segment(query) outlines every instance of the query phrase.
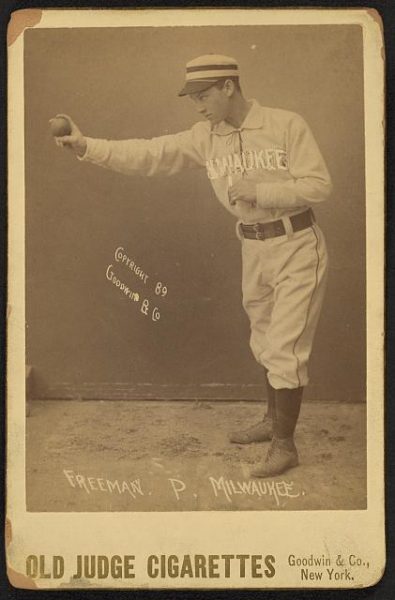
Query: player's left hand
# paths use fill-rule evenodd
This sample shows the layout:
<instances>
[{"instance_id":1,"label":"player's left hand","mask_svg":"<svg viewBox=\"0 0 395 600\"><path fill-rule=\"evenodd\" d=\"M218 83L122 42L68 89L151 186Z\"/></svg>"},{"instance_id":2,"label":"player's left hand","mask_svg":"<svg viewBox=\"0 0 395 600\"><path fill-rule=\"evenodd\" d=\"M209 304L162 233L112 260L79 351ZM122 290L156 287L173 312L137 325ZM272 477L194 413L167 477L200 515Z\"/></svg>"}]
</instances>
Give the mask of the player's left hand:
<instances>
[{"instance_id":1,"label":"player's left hand","mask_svg":"<svg viewBox=\"0 0 395 600\"><path fill-rule=\"evenodd\" d=\"M257 197L256 192L256 183L250 180L246 179L240 179L233 184L229 189L228 193L231 204L235 204L237 202L242 202L251 205L251 207L256 206Z\"/></svg>"}]
</instances>

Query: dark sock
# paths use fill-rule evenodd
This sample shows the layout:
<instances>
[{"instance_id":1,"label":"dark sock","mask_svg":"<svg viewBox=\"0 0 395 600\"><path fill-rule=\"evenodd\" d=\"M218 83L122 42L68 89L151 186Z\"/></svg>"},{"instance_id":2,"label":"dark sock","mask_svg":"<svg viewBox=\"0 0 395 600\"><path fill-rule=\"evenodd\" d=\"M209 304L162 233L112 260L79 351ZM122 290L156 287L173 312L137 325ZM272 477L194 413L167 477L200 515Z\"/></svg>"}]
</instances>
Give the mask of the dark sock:
<instances>
[{"instance_id":1,"label":"dark sock","mask_svg":"<svg viewBox=\"0 0 395 600\"><path fill-rule=\"evenodd\" d=\"M274 437L282 439L293 437L297 421L299 416L303 392L303 387L292 389L286 389L286 388L275 390L275 407L274 430Z\"/></svg>"},{"instance_id":2,"label":"dark sock","mask_svg":"<svg viewBox=\"0 0 395 600\"><path fill-rule=\"evenodd\" d=\"M274 419L275 403L275 390L271 385L268 378L268 370L265 368L264 370L265 376L267 395L267 411L266 416L271 419Z\"/></svg>"}]
</instances>

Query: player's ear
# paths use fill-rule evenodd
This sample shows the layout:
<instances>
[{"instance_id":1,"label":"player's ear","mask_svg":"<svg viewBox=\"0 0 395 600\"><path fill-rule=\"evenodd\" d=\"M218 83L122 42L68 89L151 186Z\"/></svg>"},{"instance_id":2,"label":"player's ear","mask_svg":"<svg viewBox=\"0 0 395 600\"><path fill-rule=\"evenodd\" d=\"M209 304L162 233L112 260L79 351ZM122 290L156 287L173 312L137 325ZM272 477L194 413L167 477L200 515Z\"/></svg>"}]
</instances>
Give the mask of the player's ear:
<instances>
[{"instance_id":1,"label":"player's ear","mask_svg":"<svg viewBox=\"0 0 395 600\"><path fill-rule=\"evenodd\" d=\"M227 79L224 84L223 89L227 96L229 97L233 96L233 95L235 91L235 85L233 80L229 79Z\"/></svg>"}]
</instances>

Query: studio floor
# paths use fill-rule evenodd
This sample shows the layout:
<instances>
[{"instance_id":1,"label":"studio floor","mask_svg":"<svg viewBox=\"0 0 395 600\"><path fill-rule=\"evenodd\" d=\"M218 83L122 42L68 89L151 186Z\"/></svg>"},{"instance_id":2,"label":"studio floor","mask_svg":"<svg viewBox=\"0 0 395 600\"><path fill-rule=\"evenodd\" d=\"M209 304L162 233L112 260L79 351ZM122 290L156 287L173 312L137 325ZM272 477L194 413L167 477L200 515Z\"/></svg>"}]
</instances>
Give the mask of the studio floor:
<instances>
[{"instance_id":1,"label":"studio floor","mask_svg":"<svg viewBox=\"0 0 395 600\"><path fill-rule=\"evenodd\" d=\"M99 401L31 400L26 429L26 484L27 506L28 511L97 511L322 510L353 510L366 508L366 406L360 403L311 402L303 404L295 438L300 458L299 466L273 479L253 479L248 475L252 465L264 459L268 443L245 446L230 444L227 437L229 431L254 422L264 413L264 406L258 403L237 402Z\"/></svg>"}]
</instances>

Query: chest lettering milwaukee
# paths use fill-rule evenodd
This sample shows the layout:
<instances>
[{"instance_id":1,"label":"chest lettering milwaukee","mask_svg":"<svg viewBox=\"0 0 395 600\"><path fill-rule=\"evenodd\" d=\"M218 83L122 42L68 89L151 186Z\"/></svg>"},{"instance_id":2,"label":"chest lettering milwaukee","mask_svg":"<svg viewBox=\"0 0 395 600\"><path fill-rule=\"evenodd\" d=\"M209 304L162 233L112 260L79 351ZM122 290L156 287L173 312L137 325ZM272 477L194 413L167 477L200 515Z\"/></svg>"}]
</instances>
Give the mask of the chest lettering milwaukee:
<instances>
[{"instance_id":1,"label":"chest lettering milwaukee","mask_svg":"<svg viewBox=\"0 0 395 600\"><path fill-rule=\"evenodd\" d=\"M288 159L286 151L276 148L253 150L245 150L240 153L230 153L223 156L206 160L206 168L209 179L216 179L238 173L263 170L267 171L284 170L288 170Z\"/></svg>"}]
</instances>

